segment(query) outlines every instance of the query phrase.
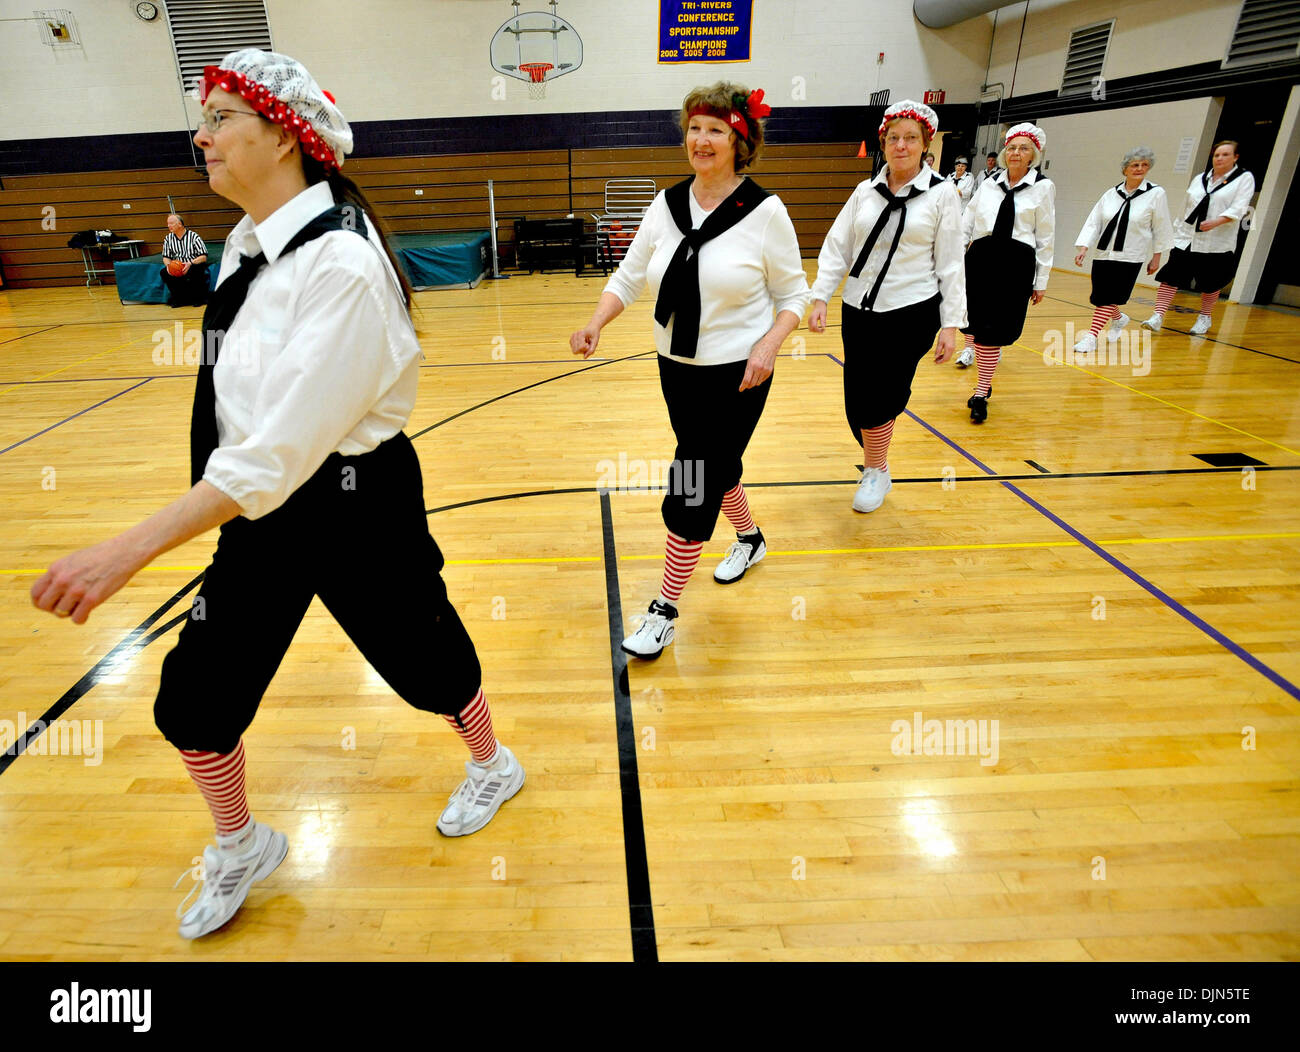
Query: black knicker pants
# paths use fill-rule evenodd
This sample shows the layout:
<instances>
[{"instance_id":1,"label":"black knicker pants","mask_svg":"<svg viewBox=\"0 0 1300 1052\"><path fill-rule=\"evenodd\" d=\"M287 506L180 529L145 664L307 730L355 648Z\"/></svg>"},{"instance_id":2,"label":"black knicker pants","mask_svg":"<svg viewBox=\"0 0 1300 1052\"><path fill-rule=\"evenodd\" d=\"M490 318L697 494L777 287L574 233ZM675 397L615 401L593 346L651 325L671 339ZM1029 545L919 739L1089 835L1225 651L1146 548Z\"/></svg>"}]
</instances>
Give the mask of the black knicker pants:
<instances>
[{"instance_id":1,"label":"black knicker pants","mask_svg":"<svg viewBox=\"0 0 1300 1052\"><path fill-rule=\"evenodd\" d=\"M658 355L661 386L677 443L661 513L668 530L690 542L705 542L712 537L724 496L741 481L742 457L759 420L771 388L771 378L760 385L742 392L738 390L746 372L747 361L712 365L687 365Z\"/></svg>"},{"instance_id":2,"label":"black knicker pants","mask_svg":"<svg viewBox=\"0 0 1300 1052\"><path fill-rule=\"evenodd\" d=\"M862 444L861 431L886 424L902 413L910 400L911 388L919 362L933 345L940 328L940 295L928 300L885 312L865 311L842 302L842 340L845 354L843 371L846 418L858 445Z\"/></svg>"},{"instance_id":3,"label":"black knicker pants","mask_svg":"<svg viewBox=\"0 0 1300 1052\"><path fill-rule=\"evenodd\" d=\"M154 721L166 739L180 749L229 753L251 723L261 700L314 596L319 598L360 651L398 695L417 709L444 714L458 714L480 689L481 671L475 648L448 597L440 573L445 560L428 530L418 456L406 435L401 432L369 453L348 458L336 453L278 509L255 521L240 517L225 524L206 576L177 643L164 659Z\"/></svg>"},{"instance_id":4,"label":"black knicker pants","mask_svg":"<svg viewBox=\"0 0 1300 1052\"><path fill-rule=\"evenodd\" d=\"M170 302L199 305L207 302L209 295L209 264L205 262L192 265L188 272L180 275L172 275L167 269L165 265L161 268L162 278L168 290Z\"/></svg>"}]
</instances>

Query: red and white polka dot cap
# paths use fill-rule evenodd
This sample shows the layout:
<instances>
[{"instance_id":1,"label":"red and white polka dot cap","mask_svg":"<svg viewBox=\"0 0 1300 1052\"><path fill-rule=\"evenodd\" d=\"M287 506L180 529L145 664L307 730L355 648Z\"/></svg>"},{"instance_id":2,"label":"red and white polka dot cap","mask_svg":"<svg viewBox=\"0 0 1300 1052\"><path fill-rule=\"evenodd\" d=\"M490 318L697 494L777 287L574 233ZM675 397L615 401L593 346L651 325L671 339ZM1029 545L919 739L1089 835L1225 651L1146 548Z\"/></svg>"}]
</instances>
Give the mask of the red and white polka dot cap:
<instances>
[{"instance_id":1,"label":"red and white polka dot cap","mask_svg":"<svg viewBox=\"0 0 1300 1052\"><path fill-rule=\"evenodd\" d=\"M897 119L906 118L914 120L926 126L930 137L934 137L938 130L938 120L937 115L933 109L926 105L912 100L903 100L886 109L877 136L883 135L889 123Z\"/></svg>"},{"instance_id":2,"label":"red and white polka dot cap","mask_svg":"<svg viewBox=\"0 0 1300 1052\"><path fill-rule=\"evenodd\" d=\"M200 102L206 101L208 94L214 87L243 97L253 109L297 135L304 151L330 169L342 167L345 157L353 148L352 130L336 105L333 96L321 89L302 64L286 55L249 48L227 54L218 66L206 66L198 87Z\"/></svg>"},{"instance_id":3,"label":"red and white polka dot cap","mask_svg":"<svg viewBox=\"0 0 1300 1052\"><path fill-rule=\"evenodd\" d=\"M1045 150L1046 138L1045 132L1042 128L1027 122L1012 126L1005 135L1004 145L1016 137L1023 136L1030 138L1034 143L1040 154Z\"/></svg>"}]
</instances>

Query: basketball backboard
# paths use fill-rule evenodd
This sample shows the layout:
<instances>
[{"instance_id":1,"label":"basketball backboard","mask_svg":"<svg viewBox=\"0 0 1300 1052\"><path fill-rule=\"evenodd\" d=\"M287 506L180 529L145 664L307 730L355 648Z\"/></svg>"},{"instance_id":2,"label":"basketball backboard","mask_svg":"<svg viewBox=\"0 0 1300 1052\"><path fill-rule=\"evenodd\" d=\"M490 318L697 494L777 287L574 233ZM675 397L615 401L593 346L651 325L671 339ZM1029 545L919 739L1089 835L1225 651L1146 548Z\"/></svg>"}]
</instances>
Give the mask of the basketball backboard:
<instances>
[{"instance_id":1,"label":"basketball backboard","mask_svg":"<svg viewBox=\"0 0 1300 1052\"><path fill-rule=\"evenodd\" d=\"M516 11L493 35L490 46L490 59L493 70L522 81L543 83L572 72L581 66L583 53L582 42L575 28L557 14L557 0L551 0L551 12L536 11L520 12L517 0L513 5Z\"/></svg>"}]
</instances>

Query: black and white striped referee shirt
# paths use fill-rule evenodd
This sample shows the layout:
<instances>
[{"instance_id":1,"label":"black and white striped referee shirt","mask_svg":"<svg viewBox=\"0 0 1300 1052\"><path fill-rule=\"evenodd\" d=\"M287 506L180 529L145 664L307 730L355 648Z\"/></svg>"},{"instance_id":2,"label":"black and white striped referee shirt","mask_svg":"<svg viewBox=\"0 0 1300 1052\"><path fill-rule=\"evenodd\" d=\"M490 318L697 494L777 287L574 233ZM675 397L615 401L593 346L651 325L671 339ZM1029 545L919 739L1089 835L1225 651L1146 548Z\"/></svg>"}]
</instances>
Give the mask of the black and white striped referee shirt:
<instances>
[{"instance_id":1,"label":"black and white striped referee shirt","mask_svg":"<svg viewBox=\"0 0 1300 1052\"><path fill-rule=\"evenodd\" d=\"M165 236L162 249L162 255L166 258L188 262L202 255L206 255L206 247L202 238L193 229L187 229L183 237L179 238L170 232Z\"/></svg>"}]
</instances>

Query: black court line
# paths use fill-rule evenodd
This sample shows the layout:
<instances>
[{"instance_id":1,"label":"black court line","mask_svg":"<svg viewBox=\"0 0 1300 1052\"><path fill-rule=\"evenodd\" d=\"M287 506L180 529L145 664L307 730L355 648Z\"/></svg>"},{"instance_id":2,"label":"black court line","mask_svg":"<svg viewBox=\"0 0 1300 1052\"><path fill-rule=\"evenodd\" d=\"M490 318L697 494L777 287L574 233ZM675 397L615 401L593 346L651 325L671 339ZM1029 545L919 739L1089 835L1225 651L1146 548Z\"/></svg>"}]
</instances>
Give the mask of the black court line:
<instances>
[{"instance_id":1,"label":"black court line","mask_svg":"<svg viewBox=\"0 0 1300 1052\"><path fill-rule=\"evenodd\" d=\"M1202 335L1196 338L1223 345L1228 346L1295 364L1300 364L1300 360L1290 358L1270 352L1228 342L1209 335ZM1094 309L1091 304L1085 305L1076 303L1058 296L1047 296L1048 299L1074 306L1086 311L1090 311ZM1192 337L1189 331L1162 326L1161 332L1174 332ZM1188 310L1186 308L1170 307L1182 311ZM1133 302L1140 302L1146 305L1145 301L1138 300ZM1154 300L1150 305L1154 306ZM1140 330L1140 323L1137 324Z\"/></svg>"},{"instance_id":2,"label":"black court line","mask_svg":"<svg viewBox=\"0 0 1300 1052\"><path fill-rule=\"evenodd\" d=\"M1032 460L1025 460L1025 462L1036 470L1043 474L1050 474L1049 470Z\"/></svg>"},{"instance_id":3,"label":"black court line","mask_svg":"<svg viewBox=\"0 0 1300 1052\"><path fill-rule=\"evenodd\" d=\"M651 351L644 351L637 354L603 361L596 364L568 371L557 376L550 377L499 395L447 417L409 436L412 441L435 429L463 416L508 397L546 384L610 365L655 353Z\"/></svg>"},{"instance_id":4,"label":"black court line","mask_svg":"<svg viewBox=\"0 0 1300 1052\"><path fill-rule=\"evenodd\" d=\"M0 754L0 775L4 772L53 721L60 718L69 708L105 677L127 662L146 646L189 616L190 610L183 611L154 632L145 634L176 603L203 580L201 572L119 642L49 708L32 727L26 730L6 752Z\"/></svg>"},{"instance_id":5,"label":"black court line","mask_svg":"<svg viewBox=\"0 0 1300 1052\"><path fill-rule=\"evenodd\" d=\"M78 417L148 383L149 378L113 395L100 401L40 431L5 448L0 450L1 455L37 438Z\"/></svg>"},{"instance_id":6,"label":"black court line","mask_svg":"<svg viewBox=\"0 0 1300 1052\"><path fill-rule=\"evenodd\" d=\"M25 334L8 340L0 341L0 345L7 345L25 338L47 332L60 327L59 323L46 328Z\"/></svg>"},{"instance_id":7,"label":"black court line","mask_svg":"<svg viewBox=\"0 0 1300 1052\"><path fill-rule=\"evenodd\" d=\"M155 632L139 639L139 634L146 630L167 612L174 604L203 579L202 573L164 603L96 665L46 713L43 719L54 719L102 678L111 658L114 669L120 661L120 650L131 644L133 655L163 635L187 616L187 612L174 618ZM896 484L914 483L979 482L994 483L1115 477L1161 476L1208 474L1240 474L1240 467L1182 469L1150 469L1048 474L944 476L901 478L891 480ZM524 498L579 494L609 494L607 490L594 486L547 490L525 491L468 500L427 510L426 515L491 503ZM783 488L857 485L857 481L848 479L746 482L747 488ZM1253 469L1258 472L1275 471L1300 471L1300 465L1264 465ZM660 492L664 487L644 488L622 492ZM7 766L11 761L0 763L0 774Z\"/></svg>"},{"instance_id":8,"label":"black court line","mask_svg":"<svg viewBox=\"0 0 1300 1052\"><path fill-rule=\"evenodd\" d=\"M1070 472L1039 474L1016 474L900 477L892 479L893 484L971 482L994 483L1012 481L1030 481L1123 477L1168 476L1208 474L1240 474L1240 467L1205 467L1178 469L1136 469L1088 472ZM603 487L591 486L515 492L463 501L426 510L426 515L496 502L523 498L607 492ZM857 479L824 479L820 480L793 480L769 482L745 481L746 488L786 488L858 485ZM661 485L629 488L612 492L635 493L660 493L666 488ZM1260 465L1255 471L1300 471L1300 464L1294 465ZM862 471L861 464L855 470Z\"/></svg>"},{"instance_id":9,"label":"black court line","mask_svg":"<svg viewBox=\"0 0 1300 1052\"><path fill-rule=\"evenodd\" d=\"M610 648L618 745L625 861L633 955L633 962L639 964L657 963L658 959L641 801L634 721L631 706L626 656L620 647L624 633L611 507L608 491L600 491L600 500Z\"/></svg>"}]
</instances>

